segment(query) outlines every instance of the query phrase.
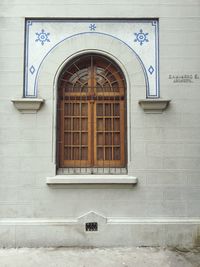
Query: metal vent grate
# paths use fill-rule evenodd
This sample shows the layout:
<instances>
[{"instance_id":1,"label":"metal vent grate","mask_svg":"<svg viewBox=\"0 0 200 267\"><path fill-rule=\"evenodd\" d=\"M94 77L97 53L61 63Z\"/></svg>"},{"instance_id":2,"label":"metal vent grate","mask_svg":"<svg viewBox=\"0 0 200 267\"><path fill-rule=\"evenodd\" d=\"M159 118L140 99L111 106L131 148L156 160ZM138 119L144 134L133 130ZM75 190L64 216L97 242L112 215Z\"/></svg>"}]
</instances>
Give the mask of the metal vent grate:
<instances>
[{"instance_id":1,"label":"metal vent grate","mask_svg":"<svg viewBox=\"0 0 200 267\"><path fill-rule=\"evenodd\" d=\"M89 222L85 224L85 228L86 232L89 232L98 231L98 223L96 222Z\"/></svg>"}]
</instances>

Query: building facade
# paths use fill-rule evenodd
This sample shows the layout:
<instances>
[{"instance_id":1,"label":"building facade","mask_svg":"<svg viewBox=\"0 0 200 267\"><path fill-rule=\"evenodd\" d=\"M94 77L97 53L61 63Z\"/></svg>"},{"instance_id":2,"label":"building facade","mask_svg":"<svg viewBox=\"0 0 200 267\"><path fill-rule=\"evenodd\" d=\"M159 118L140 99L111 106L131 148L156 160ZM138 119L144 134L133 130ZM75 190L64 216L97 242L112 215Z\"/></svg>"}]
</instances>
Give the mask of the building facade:
<instances>
[{"instance_id":1,"label":"building facade","mask_svg":"<svg viewBox=\"0 0 200 267\"><path fill-rule=\"evenodd\" d=\"M36 1L15 0L9 2L1 1L0 18L1 31L0 44L0 101L0 167L0 247L75 246L181 246L194 247L200 245L200 113L199 109L200 91L200 4L199 0L185 1L176 0L130 1L79 1L75 0L54 2L50 0Z\"/></svg>"}]
</instances>

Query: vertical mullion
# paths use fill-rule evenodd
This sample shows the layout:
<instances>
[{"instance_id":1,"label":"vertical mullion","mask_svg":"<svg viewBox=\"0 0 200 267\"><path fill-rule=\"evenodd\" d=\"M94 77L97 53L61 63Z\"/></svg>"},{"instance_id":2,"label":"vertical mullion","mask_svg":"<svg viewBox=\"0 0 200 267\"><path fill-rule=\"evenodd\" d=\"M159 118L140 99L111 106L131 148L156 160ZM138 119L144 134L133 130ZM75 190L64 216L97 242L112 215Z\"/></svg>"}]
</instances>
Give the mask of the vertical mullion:
<instances>
[{"instance_id":1,"label":"vertical mullion","mask_svg":"<svg viewBox=\"0 0 200 267\"><path fill-rule=\"evenodd\" d=\"M93 154L94 160L94 165L98 164L97 163L97 102L95 102L94 105L94 129L93 127L94 131L94 148L93 152L94 150Z\"/></svg>"},{"instance_id":2,"label":"vertical mullion","mask_svg":"<svg viewBox=\"0 0 200 267\"><path fill-rule=\"evenodd\" d=\"M114 140L115 136L114 123L113 124L113 160L115 160L116 156L115 158L115 153ZM116 105L115 100L115 93L114 91L114 95L113 108L113 115L114 119L112 120L115 120L115 103ZM115 168L115 173L116 171L116 166ZM116 124L116 121L115 122Z\"/></svg>"},{"instance_id":3,"label":"vertical mullion","mask_svg":"<svg viewBox=\"0 0 200 267\"><path fill-rule=\"evenodd\" d=\"M73 160L73 140L74 130L73 126L74 122L73 121L74 119L72 114L73 114L73 102L72 104L70 100L69 104L70 102L69 107L70 105L70 113L71 121L70 119L71 125L70 124L71 128L71 136L70 145L71 149L70 152L71 156L70 154L70 160ZM72 107L72 113L71 111L71 105Z\"/></svg>"},{"instance_id":4,"label":"vertical mullion","mask_svg":"<svg viewBox=\"0 0 200 267\"><path fill-rule=\"evenodd\" d=\"M91 147L91 135L92 129L91 125L92 127L91 122L91 104L88 100L87 104L88 102L88 161L90 168L91 166L91 154L92 156L91 152L92 154Z\"/></svg>"},{"instance_id":5,"label":"vertical mullion","mask_svg":"<svg viewBox=\"0 0 200 267\"><path fill-rule=\"evenodd\" d=\"M105 104L106 103L102 102L103 106L103 166L104 168L104 163L106 154L105 151L106 151L105 146Z\"/></svg>"},{"instance_id":6,"label":"vertical mullion","mask_svg":"<svg viewBox=\"0 0 200 267\"><path fill-rule=\"evenodd\" d=\"M90 134L91 138L90 142L91 140L91 167L93 167L94 163L94 156L93 158L94 153L94 149L93 134L94 130L93 132L93 118L94 120L93 113L93 104L91 100L90 100L91 116L91 132ZM93 81L94 77L93 68L93 56L91 56L91 60L90 73L89 72L90 76L90 94L92 97L93 91Z\"/></svg>"},{"instance_id":7,"label":"vertical mullion","mask_svg":"<svg viewBox=\"0 0 200 267\"><path fill-rule=\"evenodd\" d=\"M117 101L116 100L116 95L118 94L115 90L114 95L114 101L113 114L115 119L117 117L116 112L116 108L115 110L116 104L117 103L119 102ZM115 131L113 133L114 137L113 135L113 148L114 154L113 152L115 160L115 161L117 160L116 153L115 155L116 151L114 144L114 139L116 139L116 128ZM121 132L119 128L119 135L121 138ZM115 173L117 169L117 167L116 169L117 164L115 164ZM119 120L120 122L120 117Z\"/></svg>"},{"instance_id":8,"label":"vertical mullion","mask_svg":"<svg viewBox=\"0 0 200 267\"><path fill-rule=\"evenodd\" d=\"M93 105L91 99L89 99L88 102L88 138L88 147L89 163L91 168L93 164L93 145L94 147L93 140L93 131L94 133L93 124ZM88 96L90 97L92 94L92 89L93 77L92 73L93 59L91 55L90 62L90 67L88 69Z\"/></svg>"},{"instance_id":9,"label":"vertical mullion","mask_svg":"<svg viewBox=\"0 0 200 267\"><path fill-rule=\"evenodd\" d=\"M82 100L80 97L79 105L80 109L79 110L79 154L80 162L80 166L81 168L82 158L82 113L81 115L82 109Z\"/></svg>"},{"instance_id":10,"label":"vertical mullion","mask_svg":"<svg viewBox=\"0 0 200 267\"><path fill-rule=\"evenodd\" d=\"M91 102L91 164L93 168L94 166L94 155L95 151L94 146L94 133L95 135L94 130L95 130L94 127L94 119L95 121L94 114L94 99L92 99ZM95 91L94 89L96 84L95 69L93 60L93 56L91 56L91 71L90 73L91 77L90 81L91 81L90 87L91 85L91 96L95 97L94 96Z\"/></svg>"},{"instance_id":11,"label":"vertical mullion","mask_svg":"<svg viewBox=\"0 0 200 267\"><path fill-rule=\"evenodd\" d=\"M64 130L65 122L64 110L65 106L64 93L64 87L63 90L62 95L63 99L61 99L60 108L61 118L60 122L61 120L61 135L60 139L61 139L60 146L61 156L61 160L60 158L62 166L64 166L64 162L65 156L64 158L65 149L64 134L65 134Z\"/></svg>"},{"instance_id":12,"label":"vertical mullion","mask_svg":"<svg viewBox=\"0 0 200 267\"><path fill-rule=\"evenodd\" d=\"M111 106L111 124L112 138L112 160L114 160L114 127L113 114L113 110L114 106L112 101Z\"/></svg>"},{"instance_id":13,"label":"vertical mullion","mask_svg":"<svg viewBox=\"0 0 200 267\"><path fill-rule=\"evenodd\" d=\"M71 136L70 145L70 161L71 161L75 160L73 158L73 149L74 151L73 144L73 138L74 132L73 123L74 125L73 119L74 121L73 116L73 102L71 102L71 92L73 95L74 89L74 84L71 91L69 94L69 104L70 110L69 112L71 120L70 119L71 125L70 124L71 130L71 134L70 138Z\"/></svg>"},{"instance_id":14,"label":"vertical mullion","mask_svg":"<svg viewBox=\"0 0 200 267\"><path fill-rule=\"evenodd\" d=\"M109 154L109 174L110 172L110 162L112 162L112 151L113 147L112 142L112 131L111 134L111 141L110 138L110 131L109 133L109 150L108 148ZM110 95L110 101L107 103L109 103L111 114L110 112L109 118L110 118L109 120L111 124L110 126L109 124L109 129L113 130L112 129L112 98ZM111 90L110 92L112 96L113 93L113 88L111 83ZM110 153L110 148L111 150L111 156Z\"/></svg>"},{"instance_id":15,"label":"vertical mullion","mask_svg":"<svg viewBox=\"0 0 200 267\"><path fill-rule=\"evenodd\" d=\"M110 157L110 147L112 150L112 145L110 143L111 139L110 141L110 131L109 130L110 126L108 126L108 131L107 135L108 141L108 150L107 148L108 152L108 155L109 159L107 160L109 160L108 164L109 168L109 174L110 172L110 160L111 162ZM111 108L111 104L109 100L107 104L108 108L108 112L109 110L109 104ZM107 118L108 123L110 120L110 115L108 120ZM111 154L112 156L112 151Z\"/></svg>"},{"instance_id":16,"label":"vertical mullion","mask_svg":"<svg viewBox=\"0 0 200 267\"><path fill-rule=\"evenodd\" d=\"M120 111L119 109L120 121L120 144L120 164L121 166L124 165L125 161L125 123L124 112L125 104L125 95L123 83L120 77L119 78L119 92L120 98L119 103Z\"/></svg>"},{"instance_id":17,"label":"vertical mullion","mask_svg":"<svg viewBox=\"0 0 200 267\"><path fill-rule=\"evenodd\" d=\"M124 165L124 100L120 100L120 161L121 165L123 163Z\"/></svg>"}]
</instances>

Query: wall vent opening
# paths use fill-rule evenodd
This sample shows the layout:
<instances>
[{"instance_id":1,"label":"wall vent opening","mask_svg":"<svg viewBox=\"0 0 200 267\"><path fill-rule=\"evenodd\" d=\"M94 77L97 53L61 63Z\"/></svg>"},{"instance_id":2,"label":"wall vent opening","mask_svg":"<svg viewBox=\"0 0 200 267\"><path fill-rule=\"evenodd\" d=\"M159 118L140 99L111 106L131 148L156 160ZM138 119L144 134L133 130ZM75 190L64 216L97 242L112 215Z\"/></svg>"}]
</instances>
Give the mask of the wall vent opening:
<instances>
[{"instance_id":1,"label":"wall vent opening","mask_svg":"<svg viewBox=\"0 0 200 267\"><path fill-rule=\"evenodd\" d=\"M96 222L89 222L85 224L85 228L86 232L91 232L98 231L98 223Z\"/></svg>"}]
</instances>

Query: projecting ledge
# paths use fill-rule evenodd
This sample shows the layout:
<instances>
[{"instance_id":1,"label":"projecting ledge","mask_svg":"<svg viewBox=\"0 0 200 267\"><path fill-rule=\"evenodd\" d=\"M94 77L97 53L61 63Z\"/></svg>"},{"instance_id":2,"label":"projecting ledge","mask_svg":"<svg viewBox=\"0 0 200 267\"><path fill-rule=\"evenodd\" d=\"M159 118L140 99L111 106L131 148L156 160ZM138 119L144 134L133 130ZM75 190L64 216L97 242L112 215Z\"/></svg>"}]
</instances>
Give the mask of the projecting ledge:
<instances>
[{"instance_id":1,"label":"projecting ledge","mask_svg":"<svg viewBox=\"0 0 200 267\"><path fill-rule=\"evenodd\" d=\"M44 99L34 98L19 98L17 99L13 99L11 100L17 109L22 113L35 113L40 109L41 105L44 101Z\"/></svg>"},{"instance_id":2,"label":"projecting ledge","mask_svg":"<svg viewBox=\"0 0 200 267\"><path fill-rule=\"evenodd\" d=\"M138 102L143 109L145 113L162 113L168 106L171 100L167 99L141 99L143 100L139 100Z\"/></svg>"},{"instance_id":3,"label":"projecting ledge","mask_svg":"<svg viewBox=\"0 0 200 267\"><path fill-rule=\"evenodd\" d=\"M46 183L50 185L55 184L55 185L58 184L136 184L137 182L137 178L133 176L123 175L56 175L58 176L51 177L47 177L46 179Z\"/></svg>"}]
</instances>

